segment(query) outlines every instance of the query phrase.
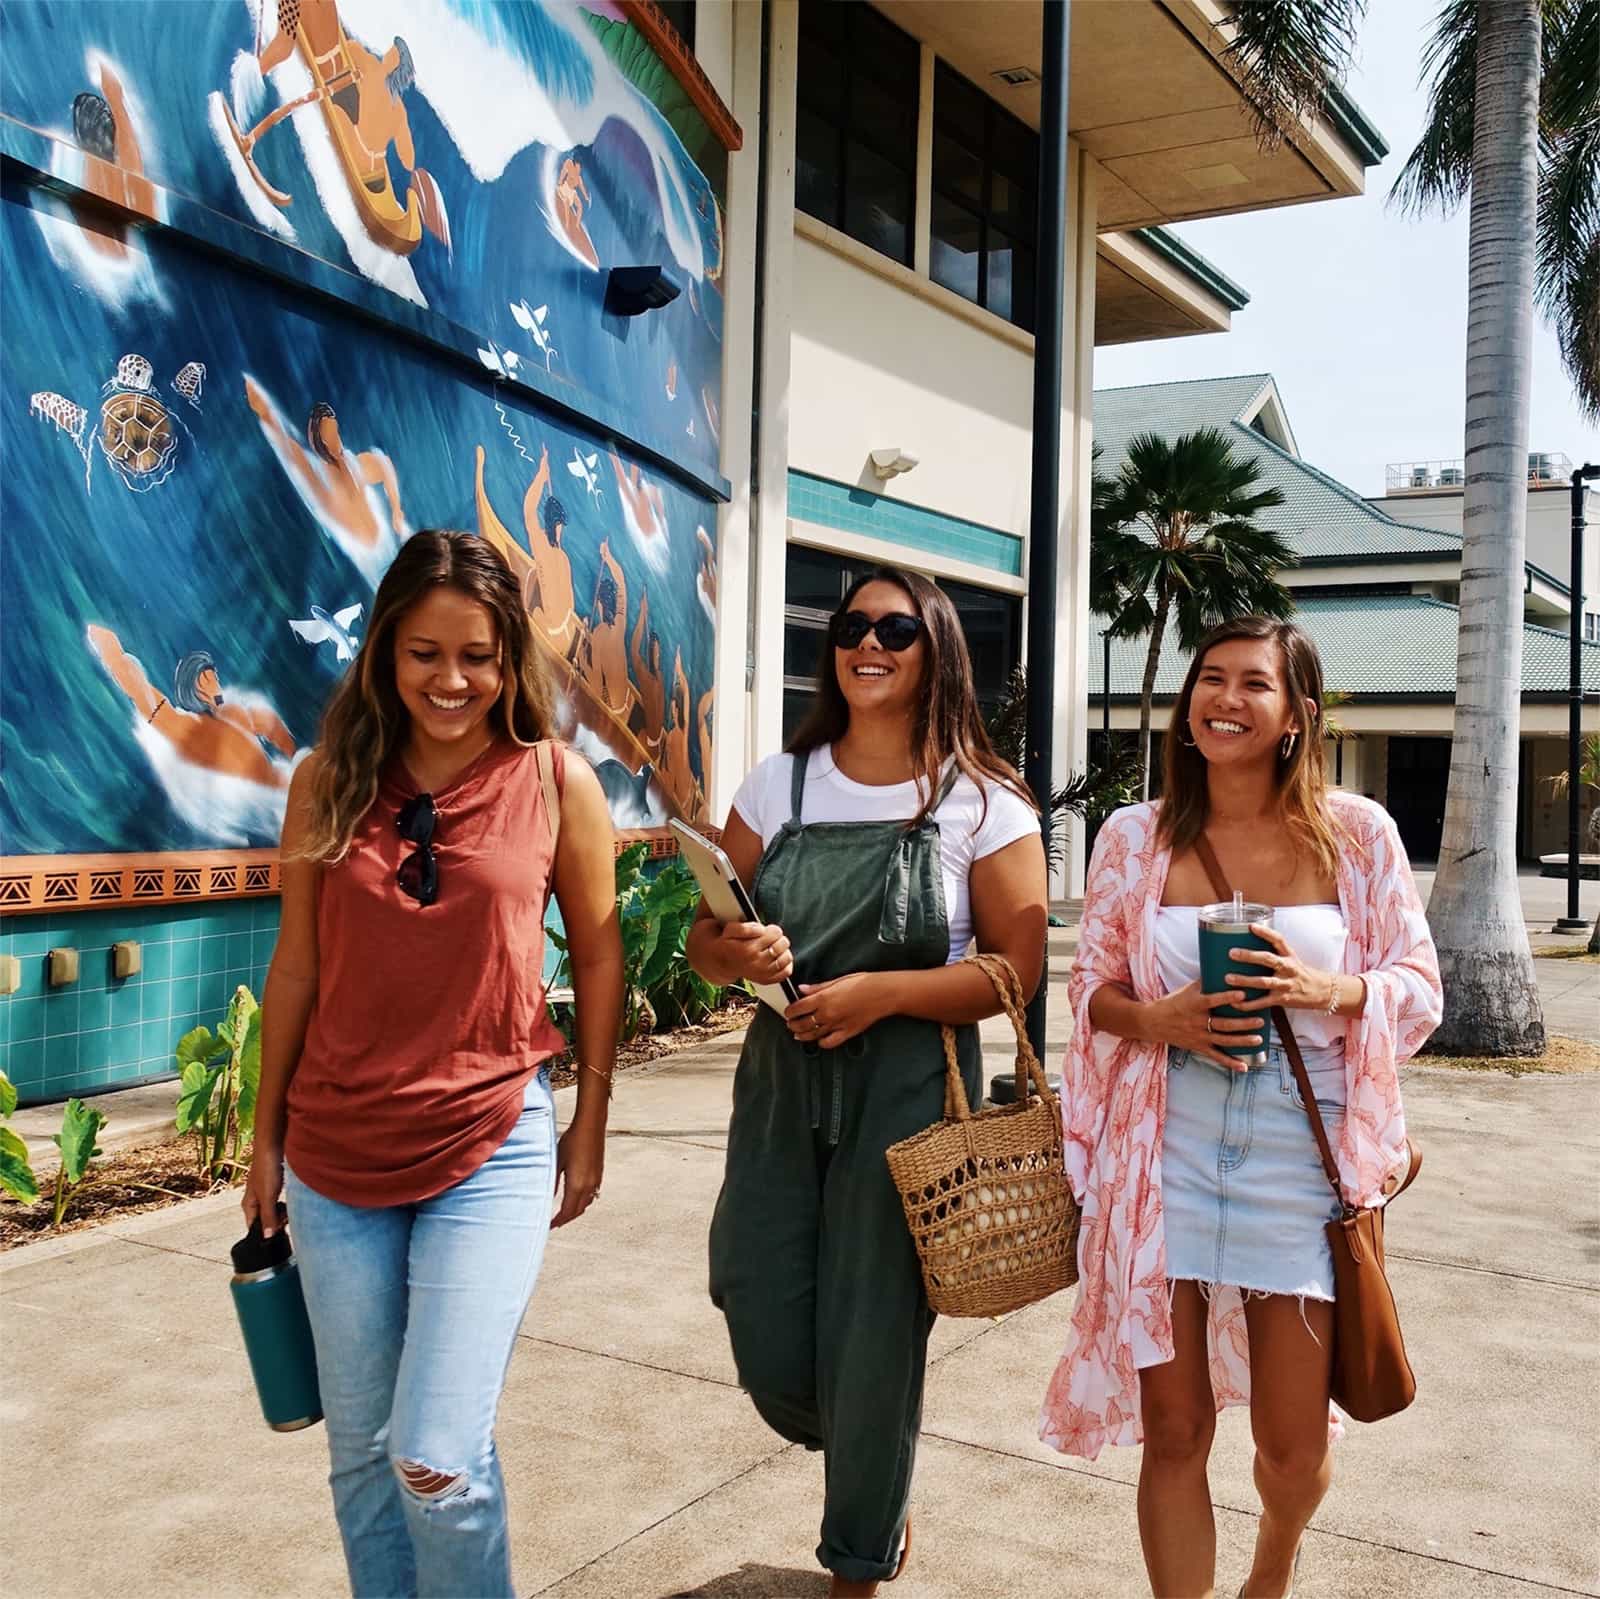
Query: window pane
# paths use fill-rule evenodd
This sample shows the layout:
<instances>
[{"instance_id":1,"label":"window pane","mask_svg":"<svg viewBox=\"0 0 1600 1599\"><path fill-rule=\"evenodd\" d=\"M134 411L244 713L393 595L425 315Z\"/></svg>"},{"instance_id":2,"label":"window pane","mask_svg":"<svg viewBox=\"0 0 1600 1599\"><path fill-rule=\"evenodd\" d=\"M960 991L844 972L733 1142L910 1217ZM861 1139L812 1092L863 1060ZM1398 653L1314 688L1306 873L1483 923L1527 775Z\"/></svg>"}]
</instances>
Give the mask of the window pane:
<instances>
[{"instance_id":1,"label":"window pane","mask_svg":"<svg viewBox=\"0 0 1600 1599\"><path fill-rule=\"evenodd\" d=\"M916 113L914 101L858 73L853 78L850 97L850 131L887 160L907 171L914 170L916 159Z\"/></svg>"},{"instance_id":2,"label":"window pane","mask_svg":"<svg viewBox=\"0 0 1600 1599\"><path fill-rule=\"evenodd\" d=\"M948 197L936 192L932 201L930 275L934 281L976 303L979 296L979 258L982 230L980 219Z\"/></svg>"},{"instance_id":3,"label":"window pane","mask_svg":"<svg viewBox=\"0 0 1600 1599\"><path fill-rule=\"evenodd\" d=\"M813 695L810 689L796 689L785 685L783 694L782 729L783 742L787 743L803 721L811 706Z\"/></svg>"},{"instance_id":4,"label":"window pane","mask_svg":"<svg viewBox=\"0 0 1600 1599\"><path fill-rule=\"evenodd\" d=\"M846 564L837 557L801 545L791 545L786 553L786 605L811 608L831 614L838 606L847 582Z\"/></svg>"},{"instance_id":5,"label":"window pane","mask_svg":"<svg viewBox=\"0 0 1600 1599\"><path fill-rule=\"evenodd\" d=\"M993 114L992 157L996 170L1029 190L1037 190L1039 136L1023 123L996 107Z\"/></svg>"},{"instance_id":6,"label":"window pane","mask_svg":"<svg viewBox=\"0 0 1600 1599\"><path fill-rule=\"evenodd\" d=\"M826 636L824 629L809 622L790 621L786 621L784 632L784 675L786 679L798 679L809 683L814 679L818 669Z\"/></svg>"},{"instance_id":7,"label":"window pane","mask_svg":"<svg viewBox=\"0 0 1600 1599\"><path fill-rule=\"evenodd\" d=\"M800 35L797 70L797 95L800 106L812 108L836 123L843 115L844 70L841 58L821 40L804 32Z\"/></svg>"},{"instance_id":8,"label":"window pane","mask_svg":"<svg viewBox=\"0 0 1600 1599\"><path fill-rule=\"evenodd\" d=\"M1036 234L1035 216L1037 199L1036 190L1026 188L997 171L992 175L989 211L992 220L1011 237L1031 242Z\"/></svg>"},{"instance_id":9,"label":"window pane","mask_svg":"<svg viewBox=\"0 0 1600 1599\"><path fill-rule=\"evenodd\" d=\"M797 116L795 203L798 209L836 227L841 224L840 203L843 186L839 163L839 135L831 124L809 110L801 108Z\"/></svg>"},{"instance_id":10,"label":"window pane","mask_svg":"<svg viewBox=\"0 0 1600 1599\"><path fill-rule=\"evenodd\" d=\"M982 149L984 140L987 98L969 82L941 61L936 68L934 111L935 126L960 138L971 148Z\"/></svg>"},{"instance_id":11,"label":"window pane","mask_svg":"<svg viewBox=\"0 0 1600 1599\"><path fill-rule=\"evenodd\" d=\"M914 182L911 174L892 165L855 140L850 140L846 156L845 231L859 241L906 265L911 259L911 220L914 201Z\"/></svg>"},{"instance_id":12,"label":"window pane","mask_svg":"<svg viewBox=\"0 0 1600 1599\"><path fill-rule=\"evenodd\" d=\"M1036 254L1032 249L1022 243L1013 243L1011 251L1011 301L1010 320L1020 327L1030 332L1034 331L1037 311L1036 296Z\"/></svg>"},{"instance_id":13,"label":"window pane","mask_svg":"<svg viewBox=\"0 0 1600 1599\"><path fill-rule=\"evenodd\" d=\"M958 610L967 640L978 699L986 714L998 703L1017 658L1020 634L1020 601L1010 596L963 584L941 581L941 585Z\"/></svg>"},{"instance_id":14,"label":"window pane","mask_svg":"<svg viewBox=\"0 0 1600 1599\"><path fill-rule=\"evenodd\" d=\"M847 6L836 0L825 8L848 13L851 29L852 59L857 65L883 78L886 82L904 84L914 98L920 75L920 50L916 41L892 23L872 6L854 1ZM802 17L808 7L803 4L801 10Z\"/></svg>"},{"instance_id":15,"label":"window pane","mask_svg":"<svg viewBox=\"0 0 1600 1599\"><path fill-rule=\"evenodd\" d=\"M974 210L981 210L984 204L982 163L980 158L948 134L936 132L933 145L933 181L935 188L964 201Z\"/></svg>"}]
</instances>

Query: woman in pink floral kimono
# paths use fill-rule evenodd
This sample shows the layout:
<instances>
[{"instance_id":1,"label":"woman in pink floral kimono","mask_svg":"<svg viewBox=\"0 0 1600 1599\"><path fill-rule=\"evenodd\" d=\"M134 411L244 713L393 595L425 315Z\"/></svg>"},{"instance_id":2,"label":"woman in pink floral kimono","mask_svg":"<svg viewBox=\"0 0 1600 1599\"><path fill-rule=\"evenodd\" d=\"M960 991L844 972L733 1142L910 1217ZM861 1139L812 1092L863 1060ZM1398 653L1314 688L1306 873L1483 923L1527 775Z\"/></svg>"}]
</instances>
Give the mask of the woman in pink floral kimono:
<instances>
[{"instance_id":1,"label":"woman in pink floral kimono","mask_svg":"<svg viewBox=\"0 0 1600 1599\"><path fill-rule=\"evenodd\" d=\"M1219 1006L1288 1009L1351 1204L1381 1204L1404 1180L1409 1159L1396 1070L1438 1026L1442 999L1435 953L1403 847L1388 813L1364 798L1324 788L1322 674L1313 643L1294 624L1252 616L1216 628L1195 653L1166 738L1163 801L1119 810L1103 827L1090 864L1079 949L1069 988L1076 1022L1064 1067L1065 1159L1082 1207L1080 1286L1067 1346L1044 1399L1040 1436L1059 1450L1093 1459L1106 1444L1144 1444L1137 1510L1152 1591L1166 1599L1212 1594L1216 1544L1206 1467L1219 1409L1249 1403L1262 1514L1244 1596L1275 1599L1290 1592L1302 1534L1330 1483L1329 1401L1333 1282L1324 1224L1336 1213L1294 1078L1275 1037L1249 1064L1222 1050L1262 1042L1259 1021L1216 1015ZM1196 910L1217 897L1193 846L1203 835L1244 899L1275 907L1274 924L1257 927L1274 952L1251 957L1261 973L1218 995L1200 992Z\"/></svg>"}]
</instances>

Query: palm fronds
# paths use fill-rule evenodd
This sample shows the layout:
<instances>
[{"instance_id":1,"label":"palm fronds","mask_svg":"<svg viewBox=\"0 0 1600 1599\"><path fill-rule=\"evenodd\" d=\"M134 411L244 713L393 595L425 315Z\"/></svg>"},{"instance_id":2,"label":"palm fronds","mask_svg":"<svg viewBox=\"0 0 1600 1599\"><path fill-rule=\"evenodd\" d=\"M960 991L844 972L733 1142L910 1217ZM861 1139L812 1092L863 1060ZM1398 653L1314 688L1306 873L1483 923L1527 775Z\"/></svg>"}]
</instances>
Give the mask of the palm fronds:
<instances>
[{"instance_id":1,"label":"palm fronds","mask_svg":"<svg viewBox=\"0 0 1600 1599\"><path fill-rule=\"evenodd\" d=\"M1366 0L1238 0L1231 18L1235 31L1224 57L1234 68L1241 93L1253 115L1258 139L1268 148L1275 147L1302 118L1318 113L1330 89L1342 83L1347 73Z\"/></svg>"}]
</instances>

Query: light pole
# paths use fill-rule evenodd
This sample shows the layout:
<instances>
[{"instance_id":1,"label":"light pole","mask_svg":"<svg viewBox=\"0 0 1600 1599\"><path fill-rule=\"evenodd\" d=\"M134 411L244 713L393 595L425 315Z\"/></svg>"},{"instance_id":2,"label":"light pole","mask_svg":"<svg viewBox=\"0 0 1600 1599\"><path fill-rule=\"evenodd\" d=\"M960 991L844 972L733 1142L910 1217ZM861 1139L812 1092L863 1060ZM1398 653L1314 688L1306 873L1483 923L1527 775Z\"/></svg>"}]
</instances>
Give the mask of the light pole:
<instances>
[{"instance_id":1,"label":"light pole","mask_svg":"<svg viewBox=\"0 0 1600 1599\"><path fill-rule=\"evenodd\" d=\"M1600 465L1586 463L1571 473L1571 540L1569 678L1567 900L1566 914L1556 922L1553 931L1562 933L1587 931L1588 923L1579 913L1580 855L1580 797L1582 681L1583 549L1585 481L1600 477Z\"/></svg>"},{"instance_id":2,"label":"light pole","mask_svg":"<svg viewBox=\"0 0 1600 1599\"><path fill-rule=\"evenodd\" d=\"M1102 727L1104 738L1104 759L1109 762L1111 721L1110 702L1111 640L1111 630L1107 629L1101 632L1103 647L1103 706Z\"/></svg>"}]
</instances>

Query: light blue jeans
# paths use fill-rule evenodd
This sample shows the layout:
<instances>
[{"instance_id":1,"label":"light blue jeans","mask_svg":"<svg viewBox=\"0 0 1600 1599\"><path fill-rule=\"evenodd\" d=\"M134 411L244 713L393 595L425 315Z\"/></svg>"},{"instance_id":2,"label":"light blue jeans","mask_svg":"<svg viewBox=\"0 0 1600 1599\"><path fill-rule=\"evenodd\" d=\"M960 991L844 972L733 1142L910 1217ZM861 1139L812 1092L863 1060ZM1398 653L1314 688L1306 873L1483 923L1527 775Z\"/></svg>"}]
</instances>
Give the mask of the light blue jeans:
<instances>
[{"instance_id":1,"label":"light blue jeans","mask_svg":"<svg viewBox=\"0 0 1600 1599\"><path fill-rule=\"evenodd\" d=\"M504 1486L493 1437L494 1422L516 1333L539 1269L550 1225L557 1134L548 1072L542 1069L529 1084L522 1113L504 1144L471 1176L428 1201L397 1207L353 1208L319 1194L286 1169L285 1182L291 1232L314 1335L331 1460L330 1481L354 1599L510 1599L513 1594Z\"/></svg>"}]
</instances>

